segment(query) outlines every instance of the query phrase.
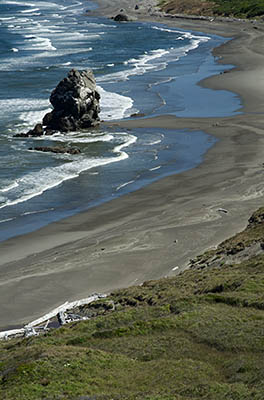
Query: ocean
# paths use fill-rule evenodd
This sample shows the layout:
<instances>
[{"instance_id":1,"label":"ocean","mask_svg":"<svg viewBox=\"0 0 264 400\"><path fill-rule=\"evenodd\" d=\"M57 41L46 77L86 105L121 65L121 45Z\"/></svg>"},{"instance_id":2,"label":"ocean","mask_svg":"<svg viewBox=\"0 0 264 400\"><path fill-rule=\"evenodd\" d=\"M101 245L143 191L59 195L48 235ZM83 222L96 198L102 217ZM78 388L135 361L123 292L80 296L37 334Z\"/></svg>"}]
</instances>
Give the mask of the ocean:
<instances>
[{"instance_id":1,"label":"ocean","mask_svg":"<svg viewBox=\"0 0 264 400\"><path fill-rule=\"evenodd\" d=\"M0 6L0 237L0 241L35 230L47 224L77 213L135 190L163 177L190 169L201 163L206 152L216 142L215 138L201 131L191 132L185 130L137 129L128 131L116 128L100 128L87 132L73 132L38 138L13 138L14 134L27 131L40 121L50 108L49 95L61 79L65 77L71 68L93 70L101 96L101 120L116 120L130 117L135 113L142 113L148 117L167 113L181 117L216 117L229 116L238 113L241 106L240 99L230 91L215 91L196 85L200 80L232 67L217 64L211 50L228 39L181 30L156 23L118 23L106 18L91 18L84 14L97 5L88 1L62 0L38 1L2 0ZM79 146L83 152L79 155L67 155L33 152L27 149L39 145L56 145L61 143Z\"/></svg>"}]
</instances>

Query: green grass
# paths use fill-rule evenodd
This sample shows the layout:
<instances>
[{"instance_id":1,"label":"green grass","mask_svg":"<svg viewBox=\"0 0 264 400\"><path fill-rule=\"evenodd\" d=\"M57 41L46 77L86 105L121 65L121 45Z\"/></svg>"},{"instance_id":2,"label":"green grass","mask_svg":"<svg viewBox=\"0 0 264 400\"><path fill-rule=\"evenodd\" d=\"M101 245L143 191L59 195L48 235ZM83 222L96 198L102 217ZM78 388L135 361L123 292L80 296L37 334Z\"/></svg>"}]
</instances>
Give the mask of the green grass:
<instances>
[{"instance_id":1,"label":"green grass","mask_svg":"<svg viewBox=\"0 0 264 400\"><path fill-rule=\"evenodd\" d=\"M264 386L264 254L255 255L236 264L228 262L231 255L227 250L239 241L249 248L264 237L263 210L259 210L245 231L224 242L216 249L198 257L192 268L176 277L146 282L141 287L132 287L112 293L109 299L96 302L77 311L92 316L91 320L71 324L38 337L0 342L0 400L12 400L63 399L70 400L84 399L173 400L263 400ZM225 263L215 260L216 253L225 254Z\"/></svg>"},{"instance_id":2,"label":"green grass","mask_svg":"<svg viewBox=\"0 0 264 400\"><path fill-rule=\"evenodd\" d=\"M264 14L264 0L212 0L216 4L213 10L215 14L227 16L232 16L246 18L252 18L260 16Z\"/></svg>"}]
</instances>

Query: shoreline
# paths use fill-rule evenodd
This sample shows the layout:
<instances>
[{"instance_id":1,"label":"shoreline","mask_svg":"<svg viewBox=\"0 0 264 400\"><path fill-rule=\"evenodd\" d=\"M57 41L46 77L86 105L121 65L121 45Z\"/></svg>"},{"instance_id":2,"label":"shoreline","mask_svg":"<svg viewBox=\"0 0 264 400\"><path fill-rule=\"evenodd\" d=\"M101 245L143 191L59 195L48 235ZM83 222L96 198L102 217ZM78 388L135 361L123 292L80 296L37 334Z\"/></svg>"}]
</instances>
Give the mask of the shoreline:
<instances>
[{"instance_id":1,"label":"shoreline","mask_svg":"<svg viewBox=\"0 0 264 400\"><path fill-rule=\"evenodd\" d=\"M234 38L213 51L221 63L237 65L227 73L207 78L198 84L213 89L226 89L238 94L242 100L244 114L222 118L180 118L164 115L152 118L120 121L106 124L130 128L159 127L165 129L175 129L202 130L220 139L207 153L199 166L191 170L164 178L143 188L66 219L51 224L34 232L10 239L0 243L1 258L0 265L0 298L2 305L0 329L11 327L13 323L22 324L39 317L67 300L71 301L83 298L94 292L106 293L116 288L139 284L146 280L174 275L185 269L189 260L245 227L250 213L263 203L262 176L264 172L262 154L263 138L262 89L261 84L264 55L260 46L264 30L263 24L254 25L249 22L226 23L202 21L189 21L157 17L155 21L180 28L217 34ZM139 20L154 20L141 12ZM115 15L105 0L104 4L109 14ZM101 7L90 14L107 13ZM223 214L222 209L229 211Z\"/></svg>"}]
</instances>

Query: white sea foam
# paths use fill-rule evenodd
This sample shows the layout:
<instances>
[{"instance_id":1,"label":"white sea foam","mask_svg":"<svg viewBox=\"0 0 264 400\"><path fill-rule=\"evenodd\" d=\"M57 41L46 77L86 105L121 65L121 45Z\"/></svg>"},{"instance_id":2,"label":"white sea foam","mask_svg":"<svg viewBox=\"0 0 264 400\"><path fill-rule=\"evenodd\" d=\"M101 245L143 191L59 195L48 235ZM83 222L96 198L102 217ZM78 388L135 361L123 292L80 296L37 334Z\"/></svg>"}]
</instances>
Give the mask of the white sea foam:
<instances>
[{"instance_id":1,"label":"white sea foam","mask_svg":"<svg viewBox=\"0 0 264 400\"><path fill-rule=\"evenodd\" d=\"M23 46L23 49L26 50L46 50L44 51L51 50L53 51L57 49L52 45L52 44L51 40L47 38L43 37L31 36L26 35L25 38L27 39L26 43L30 42L30 46Z\"/></svg>"},{"instance_id":2,"label":"white sea foam","mask_svg":"<svg viewBox=\"0 0 264 400\"><path fill-rule=\"evenodd\" d=\"M98 81L109 81L107 82L116 81L124 81L129 79L129 76L138 75L142 75L147 72L151 70L155 70L156 71L161 70L166 68L167 64L166 60L165 55L169 54L169 51L164 49L156 49L142 55L137 58L133 58L128 60L124 62L124 65L131 65L132 68L111 74L107 74L102 77L98 78Z\"/></svg>"},{"instance_id":3,"label":"white sea foam","mask_svg":"<svg viewBox=\"0 0 264 400\"><path fill-rule=\"evenodd\" d=\"M0 188L0 192L7 192L19 186L18 185L17 181L16 180L15 182L13 182L5 187L4 188Z\"/></svg>"},{"instance_id":4,"label":"white sea foam","mask_svg":"<svg viewBox=\"0 0 264 400\"><path fill-rule=\"evenodd\" d=\"M26 10L19 11L24 14L25 13L32 13L40 10L38 9L40 8L35 8Z\"/></svg>"},{"instance_id":5,"label":"white sea foam","mask_svg":"<svg viewBox=\"0 0 264 400\"><path fill-rule=\"evenodd\" d=\"M22 99L18 98L12 99L6 99L0 100L0 113L3 117L7 112L9 116L15 120L19 120L22 122L14 124L12 128L12 133L17 133L22 132L31 128L37 123L41 121L45 114L51 110L50 105L48 99L30 99L26 98Z\"/></svg>"},{"instance_id":6,"label":"white sea foam","mask_svg":"<svg viewBox=\"0 0 264 400\"><path fill-rule=\"evenodd\" d=\"M144 142L141 144L148 146L153 146L157 144L161 143L162 139L164 138L164 134L162 133L159 133L151 135L151 137L144 138Z\"/></svg>"},{"instance_id":7,"label":"white sea foam","mask_svg":"<svg viewBox=\"0 0 264 400\"><path fill-rule=\"evenodd\" d=\"M6 219L0 220L0 225L2 223L9 222L15 219L16 218L8 218Z\"/></svg>"},{"instance_id":8,"label":"white sea foam","mask_svg":"<svg viewBox=\"0 0 264 400\"><path fill-rule=\"evenodd\" d=\"M15 19L15 17L0 17L0 21L7 21Z\"/></svg>"},{"instance_id":9,"label":"white sea foam","mask_svg":"<svg viewBox=\"0 0 264 400\"><path fill-rule=\"evenodd\" d=\"M175 57L175 60L180 57L186 56L187 55L189 51L193 50L199 47L200 43L204 43L210 40L210 37L204 36L195 35L189 32L184 32L172 29L154 26L151 28L161 31L163 31L177 34L178 36L179 34L182 36L177 37L176 40L183 40L188 39L189 43L184 46L175 48L171 48L172 52L171 53L172 57Z\"/></svg>"},{"instance_id":10,"label":"white sea foam","mask_svg":"<svg viewBox=\"0 0 264 400\"><path fill-rule=\"evenodd\" d=\"M183 32L176 29L167 28L155 26L152 26L152 29L159 30L159 31L163 31L171 33L174 33L182 35L180 38L187 38L191 39L193 38L197 39L206 40L206 41L210 40L210 37L205 36L195 35L189 32Z\"/></svg>"},{"instance_id":11,"label":"white sea foam","mask_svg":"<svg viewBox=\"0 0 264 400\"><path fill-rule=\"evenodd\" d=\"M12 25L8 25L8 27L12 28L16 28L21 29L21 25L20 24L23 24L23 27L26 27L26 25L31 25L33 22L33 20L28 18L23 18L19 17L21 18L14 18L12 21ZM15 24L19 24L20 25L13 25Z\"/></svg>"},{"instance_id":12,"label":"white sea foam","mask_svg":"<svg viewBox=\"0 0 264 400\"><path fill-rule=\"evenodd\" d=\"M94 28L103 27L107 27L108 29L111 28L117 28L117 26L115 25L111 25L111 26L101 23L93 23L89 21L88 26L89 24L89 28Z\"/></svg>"},{"instance_id":13,"label":"white sea foam","mask_svg":"<svg viewBox=\"0 0 264 400\"><path fill-rule=\"evenodd\" d=\"M13 98L11 99L0 99L0 113L3 114L7 111L12 112L16 111L18 113L26 112L30 112L32 109L39 110L45 110L49 105L49 101L48 99L28 98Z\"/></svg>"},{"instance_id":14,"label":"white sea foam","mask_svg":"<svg viewBox=\"0 0 264 400\"><path fill-rule=\"evenodd\" d=\"M40 213L44 213L49 211L53 211L55 209L53 208L47 208L49 209L37 210L29 212L26 212L21 215L23 216L32 215Z\"/></svg>"},{"instance_id":15,"label":"white sea foam","mask_svg":"<svg viewBox=\"0 0 264 400\"><path fill-rule=\"evenodd\" d=\"M17 1L9 0L5 0L5 4L12 4L21 6L21 2ZM34 7L35 7L35 4L29 3L23 3L23 6Z\"/></svg>"},{"instance_id":16,"label":"white sea foam","mask_svg":"<svg viewBox=\"0 0 264 400\"><path fill-rule=\"evenodd\" d=\"M119 152L123 153L123 157L128 158L128 157L127 153L122 152L122 149L129 146L137 141L137 137L133 135L125 133L120 133L119 131L118 135L121 135L126 137L126 141L124 141L124 143L115 147L116 148L112 151L115 153L119 153Z\"/></svg>"},{"instance_id":17,"label":"white sea foam","mask_svg":"<svg viewBox=\"0 0 264 400\"><path fill-rule=\"evenodd\" d=\"M135 180L130 180L132 181L129 181L123 184L119 185L116 189L116 191L118 191L122 188L135 182Z\"/></svg>"},{"instance_id":18,"label":"white sea foam","mask_svg":"<svg viewBox=\"0 0 264 400\"><path fill-rule=\"evenodd\" d=\"M42 14L40 13L29 12L27 15L32 16L39 16Z\"/></svg>"},{"instance_id":19,"label":"white sea foam","mask_svg":"<svg viewBox=\"0 0 264 400\"><path fill-rule=\"evenodd\" d=\"M68 6L65 6L59 5L59 8L62 10L67 10L80 5L83 3L80 2L74 2L76 3Z\"/></svg>"},{"instance_id":20,"label":"white sea foam","mask_svg":"<svg viewBox=\"0 0 264 400\"><path fill-rule=\"evenodd\" d=\"M63 42L65 41L67 44L78 41L83 41L95 39L99 38L101 36L97 33L90 33L84 32L86 33L76 32L69 32L53 30L55 31L51 32L53 31L49 31L52 33L56 33L56 41Z\"/></svg>"},{"instance_id":21,"label":"white sea foam","mask_svg":"<svg viewBox=\"0 0 264 400\"><path fill-rule=\"evenodd\" d=\"M160 139L153 141L149 143L147 144L151 146L154 145L159 144L161 141L161 139Z\"/></svg>"},{"instance_id":22,"label":"white sea foam","mask_svg":"<svg viewBox=\"0 0 264 400\"><path fill-rule=\"evenodd\" d=\"M129 97L106 91L102 87L98 86L98 90L101 96L101 102L100 100L101 107L101 111L100 115L101 119L106 120L122 119L123 118L129 116L129 112L133 105L133 100Z\"/></svg>"},{"instance_id":23,"label":"white sea foam","mask_svg":"<svg viewBox=\"0 0 264 400\"><path fill-rule=\"evenodd\" d=\"M87 143L104 142L108 142L114 139L114 136L109 134L102 135L102 134L97 135L93 133L94 134L85 133L87 134L76 132L78 133L70 134L71 133L65 134L55 134L51 136L40 137L36 140L46 140L48 139L52 141L60 142L73 143L71 144L82 143Z\"/></svg>"},{"instance_id":24,"label":"white sea foam","mask_svg":"<svg viewBox=\"0 0 264 400\"><path fill-rule=\"evenodd\" d=\"M143 55L142 55L138 58L133 58L128 60L128 63L133 64L138 67L147 65L148 64L152 61L165 55L169 53L168 50L160 49L155 49L157 50L153 50L148 53L147 52Z\"/></svg>"},{"instance_id":25,"label":"white sea foam","mask_svg":"<svg viewBox=\"0 0 264 400\"><path fill-rule=\"evenodd\" d=\"M51 108L46 108L43 110L39 110L24 112L19 115L19 119L24 122L18 126L21 127L21 125L27 128L29 128L33 127L38 123L41 121L45 114L52 110Z\"/></svg>"},{"instance_id":26,"label":"white sea foam","mask_svg":"<svg viewBox=\"0 0 264 400\"><path fill-rule=\"evenodd\" d=\"M157 170L161 168L161 166L156 166L158 167L154 167L150 169L149 170L149 171L153 171Z\"/></svg>"},{"instance_id":27,"label":"white sea foam","mask_svg":"<svg viewBox=\"0 0 264 400\"><path fill-rule=\"evenodd\" d=\"M17 179L18 186L8 191L8 196L2 196L1 201L0 209L3 208L24 202L30 199L40 195L46 191L57 186L67 180L78 177L81 172L97 167L109 164L109 163L118 162L128 158L128 154L123 149L135 142L138 139L133 135L118 133L119 137L123 137L124 141L113 149L113 156L104 158L88 158L84 156L72 156L72 161L53 168L49 167L26 174L20 178Z\"/></svg>"}]
</instances>

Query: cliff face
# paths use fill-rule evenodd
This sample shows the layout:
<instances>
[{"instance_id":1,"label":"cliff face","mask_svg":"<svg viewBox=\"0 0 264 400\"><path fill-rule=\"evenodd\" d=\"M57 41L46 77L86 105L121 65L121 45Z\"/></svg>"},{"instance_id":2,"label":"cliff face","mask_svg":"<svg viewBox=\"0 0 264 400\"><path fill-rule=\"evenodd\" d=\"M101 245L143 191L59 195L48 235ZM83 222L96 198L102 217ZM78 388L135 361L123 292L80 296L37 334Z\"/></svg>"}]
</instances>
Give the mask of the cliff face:
<instances>
[{"instance_id":1,"label":"cliff face","mask_svg":"<svg viewBox=\"0 0 264 400\"><path fill-rule=\"evenodd\" d=\"M264 208L260 208L250 217L246 229L233 237L228 239L222 243L215 249L207 252L190 261L190 267L194 269L209 268L225 265L239 264L247 261L254 257L264 255Z\"/></svg>"},{"instance_id":2,"label":"cliff face","mask_svg":"<svg viewBox=\"0 0 264 400\"><path fill-rule=\"evenodd\" d=\"M176 277L146 282L141 286L119 290L86 306L82 306L71 311L91 319L78 323L74 322L61 328L53 330L43 336L0 342L0 399L38 399L109 399L186 400L193 399L220 400L227 399L248 400L263 400L264 380L263 337L264 327L264 254L262 248L262 241L264 237L264 209L260 209L250 218L247 229L219 245L217 249L208 252L194 260L190 269Z\"/></svg>"}]
</instances>

